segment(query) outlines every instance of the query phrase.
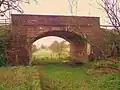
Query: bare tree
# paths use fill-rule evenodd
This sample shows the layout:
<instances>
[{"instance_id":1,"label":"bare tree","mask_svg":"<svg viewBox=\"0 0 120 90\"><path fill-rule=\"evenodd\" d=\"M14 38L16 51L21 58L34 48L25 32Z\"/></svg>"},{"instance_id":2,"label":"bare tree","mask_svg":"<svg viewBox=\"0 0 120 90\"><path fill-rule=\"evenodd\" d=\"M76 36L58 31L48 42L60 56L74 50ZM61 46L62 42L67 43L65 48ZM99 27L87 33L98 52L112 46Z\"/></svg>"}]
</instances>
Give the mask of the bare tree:
<instances>
[{"instance_id":1,"label":"bare tree","mask_svg":"<svg viewBox=\"0 0 120 90\"><path fill-rule=\"evenodd\" d=\"M73 14L77 15L77 12L79 0L68 0L70 11L71 14Z\"/></svg>"},{"instance_id":2,"label":"bare tree","mask_svg":"<svg viewBox=\"0 0 120 90\"><path fill-rule=\"evenodd\" d=\"M120 36L120 0L101 0L101 2L99 1L98 3L98 0L97 1L97 2L106 13L107 16L109 20L109 23L114 27L113 31L117 33L116 34ZM119 41L115 39L115 36L114 39L110 42L113 42L114 46L114 47L113 51L116 53L117 53L118 57L120 54L119 55L120 51ZM116 52L115 51L116 49Z\"/></svg>"},{"instance_id":3,"label":"bare tree","mask_svg":"<svg viewBox=\"0 0 120 90\"><path fill-rule=\"evenodd\" d=\"M17 12L23 13L23 10L20 5L20 2L28 3L29 4L31 0L0 0L0 12L1 16L4 16L5 15L7 11L12 10L19 11ZM37 2L37 0L32 0L35 1Z\"/></svg>"},{"instance_id":4,"label":"bare tree","mask_svg":"<svg viewBox=\"0 0 120 90\"><path fill-rule=\"evenodd\" d=\"M120 36L120 0L101 0L101 3L100 0L99 1L97 0L97 2L102 8L106 13L109 20L109 23L114 27L114 31L116 31Z\"/></svg>"}]
</instances>

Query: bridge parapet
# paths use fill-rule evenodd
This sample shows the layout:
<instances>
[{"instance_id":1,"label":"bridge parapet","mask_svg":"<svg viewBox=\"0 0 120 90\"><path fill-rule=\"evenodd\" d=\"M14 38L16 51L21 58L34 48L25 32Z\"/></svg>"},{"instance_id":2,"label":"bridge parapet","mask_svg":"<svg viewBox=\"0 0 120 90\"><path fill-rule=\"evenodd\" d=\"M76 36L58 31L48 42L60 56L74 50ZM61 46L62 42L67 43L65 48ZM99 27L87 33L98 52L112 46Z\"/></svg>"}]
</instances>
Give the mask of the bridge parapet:
<instances>
[{"instance_id":1,"label":"bridge parapet","mask_svg":"<svg viewBox=\"0 0 120 90\"><path fill-rule=\"evenodd\" d=\"M26 14L28 15L24 14L12 14L12 23L15 25L20 26L18 25L27 26L32 26L30 25L39 26L44 25L44 26L48 25L46 26L52 26L52 25L56 26L59 25L57 26L66 25L73 25L78 24L82 26L89 26L91 25L96 26L100 26L99 17L90 17L74 16L63 16L47 15L30 15Z\"/></svg>"}]
</instances>

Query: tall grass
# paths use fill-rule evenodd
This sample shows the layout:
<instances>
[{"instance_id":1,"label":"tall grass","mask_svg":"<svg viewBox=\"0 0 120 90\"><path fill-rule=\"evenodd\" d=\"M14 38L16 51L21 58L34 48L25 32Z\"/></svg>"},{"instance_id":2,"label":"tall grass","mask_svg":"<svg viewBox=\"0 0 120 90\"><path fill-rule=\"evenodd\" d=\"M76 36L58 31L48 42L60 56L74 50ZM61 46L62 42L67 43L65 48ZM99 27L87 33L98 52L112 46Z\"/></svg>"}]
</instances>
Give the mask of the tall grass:
<instances>
[{"instance_id":1,"label":"tall grass","mask_svg":"<svg viewBox=\"0 0 120 90\"><path fill-rule=\"evenodd\" d=\"M0 78L0 90L41 90L40 83L39 73L37 71L36 67L32 67L28 66L26 67L20 66L18 67L4 67L0 68L0 73L1 71Z\"/></svg>"}]
</instances>

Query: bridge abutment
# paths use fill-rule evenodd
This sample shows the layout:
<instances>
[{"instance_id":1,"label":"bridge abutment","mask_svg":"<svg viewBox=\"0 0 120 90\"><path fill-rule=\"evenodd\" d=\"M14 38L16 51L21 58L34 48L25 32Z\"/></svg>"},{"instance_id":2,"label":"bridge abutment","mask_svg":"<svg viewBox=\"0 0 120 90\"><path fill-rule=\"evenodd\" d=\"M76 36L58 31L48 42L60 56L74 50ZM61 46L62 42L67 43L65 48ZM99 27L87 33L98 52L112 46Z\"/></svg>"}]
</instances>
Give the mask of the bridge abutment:
<instances>
[{"instance_id":1,"label":"bridge abutment","mask_svg":"<svg viewBox=\"0 0 120 90\"><path fill-rule=\"evenodd\" d=\"M8 64L13 65L28 65L29 63L29 52L27 48L24 48L27 46L21 46L23 47L19 46L19 48L17 47L13 47L12 49L8 49Z\"/></svg>"},{"instance_id":2,"label":"bridge abutment","mask_svg":"<svg viewBox=\"0 0 120 90\"><path fill-rule=\"evenodd\" d=\"M87 49L86 51L87 47L86 42L80 42L76 43L70 43L70 55L72 59L72 60L82 62L84 62L88 60Z\"/></svg>"},{"instance_id":3,"label":"bridge abutment","mask_svg":"<svg viewBox=\"0 0 120 90\"><path fill-rule=\"evenodd\" d=\"M26 36L24 36L20 34L19 33L19 29L18 32L17 32L14 34L13 34L11 42L8 48L8 64L13 65L28 65L29 61L29 47L28 46L30 45L28 45Z\"/></svg>"}]
</instances>

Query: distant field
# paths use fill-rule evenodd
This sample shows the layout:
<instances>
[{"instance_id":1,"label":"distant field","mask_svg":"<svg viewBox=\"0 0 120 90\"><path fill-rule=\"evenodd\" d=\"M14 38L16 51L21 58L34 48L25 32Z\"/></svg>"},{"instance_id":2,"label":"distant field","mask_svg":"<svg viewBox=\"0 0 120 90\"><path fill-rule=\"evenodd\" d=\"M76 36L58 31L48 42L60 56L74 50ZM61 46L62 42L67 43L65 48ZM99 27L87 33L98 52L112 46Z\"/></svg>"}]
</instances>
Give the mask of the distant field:
<instances>
[{"instance_id":1,"label":"distant field","mask_svg":"<svg viewBox=\"0 0 120 90\"><path fill-rule=\"evenodd\" d=\"M58 54L54 53L53 53L49 50L42 49L44 50L40 50L33 53L32 56L31 63L32 61L35 65L36 62L36 64L41 63L60 63L62 61L66 60L70 60L69 57L70 57L69 54L65 52L60 55L60 58Z\"/></svg>"},{"instance_id":2,"label":"distant field","mask_svg":"<svg viewBox=\"0 0 120 90\"><path fill-rule=\"evenodd\" d=\"M33 57L36 57L38 59L44 57L51 57L52 52L50 50L46 50L42 49L42 50L37 51L33 53Z\"/></svg>"},{"instance_id":3,"label":"distant field","mask_svg":"<svg viewBox=\"0 0 120 90\"><path fill-rule=\"evenodd\" d=\"M33 57L35 57L39 59L43 57L51 57L52 55L52 58L58 58L58 55L54 53L53 53L49 50L42 49L33 53ZM69 55L69 53L63 52L65 53L61 53L61 57L68 57Z\"/></svg>"}]
</instances>

